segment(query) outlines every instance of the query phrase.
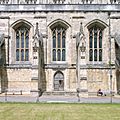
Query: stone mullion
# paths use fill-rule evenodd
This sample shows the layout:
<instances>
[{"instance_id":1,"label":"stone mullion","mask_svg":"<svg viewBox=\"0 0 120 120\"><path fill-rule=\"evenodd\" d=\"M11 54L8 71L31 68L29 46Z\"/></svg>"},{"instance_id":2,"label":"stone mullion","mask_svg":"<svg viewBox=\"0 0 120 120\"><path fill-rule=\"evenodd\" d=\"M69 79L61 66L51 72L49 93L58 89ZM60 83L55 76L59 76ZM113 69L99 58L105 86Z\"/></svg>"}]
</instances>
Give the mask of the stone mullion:
<instances>
[{"instance_id":1,"label":"stone mullion","mask_svg":"<svg viewBox=\"0 0 120 120\"><path fill-rule=\"evenodd\" d=\"M26 61L25 57L26 55L26 43L25 39L26 41L25 37L26 31L24 29L24 49L23 47L24 55L24 61Z\"/></svg>"},{"instance_id":2,"label":"stone mullion","mask_svg":"<svg viewBox=\"0 0 120 120\"><path fill-rule=\"evenodd\" d=\"M19 29L19 61L21 61L21 31Z\"/></svg>"},{"instance_id":3,"label":"stone mullion","mask_svg":"<svg viewBox=\"0 0 120 120\"><path fill-rule=\"evenodd\" d=\"M99 44L99 38L100 30L98 28L97 37L97 61L99 61L99 49L100 51Z\"/></svg>"},{"instance_id":4,"label":"stone mullion","mask_svg":"<svg viewBox=\"0 0 120 120\"><path fill-rule=\"evenodd\" d=\"M94 29L92 30L93 34L93 38L92 47L92 52L93 62L94 60L94 49L95 51L94 44Z\"/></svg>"},{"instance_id":5,"label":"stone mullion","mask_svg":"<svg viewBox=\"0 0 120 120\"><path fill-rule=\"evenodd\" d=\"M17 38L17 30L15 34L16 34L16 62L17 60L17 52L19 49L19 47L17 47L17 41L18 43ZM19 36L19 31L18 34ZM20 41L19 40L19 42L20 42ZM20 43L19 44L20 46Z\"/></svg>"},{"instance_id":6,"label":"stone mullion","mask_svg":"<svg viewBox=\"0 0 120 120\"><path fill-rule=\"evenodd\" d=\"M61 56L60 60L61 59L62 62L62 29L61 27L60 33L61 37L60 35L60 44L61 42L60 46Z\"/></svg>"},{"instance_id":7,"label":"stone mullion","mask_svg":"<svg viewBox=\"0 0 120 120\"><path fill-rule=\"evenodd\" d=\"M57 56L58 46L58 32L57 27L55 31L56 31L56 62L58 59L58 54Z\"/></svg>"},{"instance_id":8,"label":"stone mullion","mask_svg":"<svg viewBox=\"0 0 120 120\"><path fill-rule=\"evenodd\" d=\"M102 44L100 49L101 49L103 55L103 31L101 31L102 33L102 34L101 38L102 36L101 40ZM101 58L103 56L102 54ZM102 60L103 60L103 59L102 58Z\"/></svg>"},{"instance_id":9,"label":"stone mullion","mask_svg":"<svg viewBox=\"0 0 120 120\"><path fill-rule=\"evenodd\" d=\"M51 39L52 39L51 46L51 57L52 55L51 59L53 62L53 49L54 51L53 42L53 31L51 31L51 36L52 34Z\"/></svg>"}]
</instances>

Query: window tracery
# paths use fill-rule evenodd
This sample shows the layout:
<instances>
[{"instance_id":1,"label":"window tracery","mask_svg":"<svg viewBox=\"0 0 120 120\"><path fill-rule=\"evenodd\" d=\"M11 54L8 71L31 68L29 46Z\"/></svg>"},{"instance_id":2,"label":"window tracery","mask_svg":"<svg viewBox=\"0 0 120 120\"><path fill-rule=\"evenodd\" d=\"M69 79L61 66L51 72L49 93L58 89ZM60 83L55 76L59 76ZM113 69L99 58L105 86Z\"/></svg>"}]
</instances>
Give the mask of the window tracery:
<instances>
[{"instance_id":1,"label":"window tracery","mask_svg":"<svg viewBox=\"0 0 120 120\"><path fill-rule=\"evenodd\" d=\"M24 26L19 27L16 31L16 61L29 61L29 29Z\"/></svg>"},{"instance_id":2,"label":"window tracery","mask_svg":"<svg viewBox=\"0 0 120 120\"><path fill-rule=\"evenodd\" d=\"M52 30L52 34L53 44L52 42L53 46L53 51L52 49L53 55L53 61L65 61L65 45L66 47L65 42L66 36L66 32L65 28L62 27L62 26L58 26L56 27Z\"/></svg>"},{"instance_id":3,"label":"window tracery","mask_svg":"<svg viewBox=\"0 0 120 120\"><path fill-rule=\"evenodd\" d=\"M95 25L89 29L89 61L102 61L102 43L103 35L103 31L99 26Z\"/></svg>"}]
</instances>

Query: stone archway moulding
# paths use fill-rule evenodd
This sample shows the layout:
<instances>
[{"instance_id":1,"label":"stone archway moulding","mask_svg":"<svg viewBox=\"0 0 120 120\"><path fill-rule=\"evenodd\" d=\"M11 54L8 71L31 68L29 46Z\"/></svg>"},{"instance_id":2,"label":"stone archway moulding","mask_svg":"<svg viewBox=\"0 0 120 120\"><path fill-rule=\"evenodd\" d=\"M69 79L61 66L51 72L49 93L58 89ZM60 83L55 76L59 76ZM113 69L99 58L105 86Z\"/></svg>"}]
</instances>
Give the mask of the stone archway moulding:
<instances>
[{"instance_id":1,"label":"stone archway moulding","mask_svg":"<svg viewBox=\"0 0 120 120\"><path fill-rule=\"evenodd\" d=\"M30 28L34 26L29 22L23 19L20 19L11 24L11 27L14 29L16 29L23 24L28 28Z\"/></svg>"}]
</instances>

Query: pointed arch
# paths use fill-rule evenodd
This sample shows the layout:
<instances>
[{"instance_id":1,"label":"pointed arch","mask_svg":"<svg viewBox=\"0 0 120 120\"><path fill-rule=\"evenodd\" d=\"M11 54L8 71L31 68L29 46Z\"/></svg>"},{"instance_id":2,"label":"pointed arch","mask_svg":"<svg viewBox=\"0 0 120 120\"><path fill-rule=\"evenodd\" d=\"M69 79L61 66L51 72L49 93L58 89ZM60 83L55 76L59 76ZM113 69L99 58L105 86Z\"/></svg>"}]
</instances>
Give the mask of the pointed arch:
<instances>
[{"instance_id":1,"label":"pointed arch","mask_svg":"<svg viewBox=\"0 0 120 120\"><path fill-rule=\"evenodd\" d=\"M103 52L103 36L104 30L107 26L108 25L100 20L96 19L97 20L94 20L88 23L87 26L89 33L89 61L97 61L102 62L102 58L103 54L102 56Z\"/></svg>"},{"instance_id":2,"label":"pointed arch","mask_svg":"<svg viewBox=\"0 0 120 120\"><path fill-rule=\"evenodd\" d=\"M57 19L53 21L47 26L50 27L52 29L57 26L60 25L66 29L72 26L67 22L61 19Z\"/></svg>"},{"instance_id":3,"label":"pointed arch","mask_svg":"<svg viewBox=\"0 0 120 120\"><path fill-rule=\"evenodd\" d=\"M95 19L91 21L85 25L88 29L89 29L95 25L99 26L101 29L104 29L109 26L104 22L98 19Z\"/></svg>"},{"instance_id":4,"label":"pointed arch","mask_svg":"<svg viewBox=\"0 0 120 120\"><path fill-rule=\"evenodd\" d=\"M70 26L71 25L66 22L66 21L59 19L58 19L54 21L48 25L50 28L52 32L52 61L66 61L66 42L67 30Z\"/></svg>"},{"instance_id":5,"label":"pointed arch","mask_svg":"<svg viewBox=\"0 0 120 120\"><path fill-rule=\"evenodd\" d=\"M14 43L16 48L15 53L16 51L16 56L15 61L29 61L29 44L30 46L29 41L30 33L30 29L32 26L32 24L25 20L21 19L16 21L10 26L13 28L15 34L13 35L15 35L14 38L15 38Z\"/></svg>"},{"instance_id":6,"label":"pointed arch","mask_svg":"<svg viewBox=\"0 0 120 120\"><path fill-rule=\"evenodd\" d=\"M23 19L20 19L16 21L12 24L11 25L12 28L16 30L18 28L23 25L29 29L34 26L29 22Z\"/></svg>"},{"instance_id":7,"label":"pointed arch","mask_svg":"<svg viewBox=\"0 0 120 120\"><path fill-rule=\"evenodd\" d=\"M64 79L64 75L61 71L57 71L56 73L55 71L54 78L56 77L56 76L60 78L60 79Z\"/></svg>"}]
</instances>

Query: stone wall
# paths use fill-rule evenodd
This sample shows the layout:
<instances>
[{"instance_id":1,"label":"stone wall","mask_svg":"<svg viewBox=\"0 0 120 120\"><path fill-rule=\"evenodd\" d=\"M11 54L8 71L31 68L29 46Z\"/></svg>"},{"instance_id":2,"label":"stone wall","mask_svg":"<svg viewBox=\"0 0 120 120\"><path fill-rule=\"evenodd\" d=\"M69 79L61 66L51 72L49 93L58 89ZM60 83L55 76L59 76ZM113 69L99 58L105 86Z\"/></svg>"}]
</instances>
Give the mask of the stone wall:
<instances>
[{"instance_id":1,"label":"stone wall","mask_svg":"<svg viewBox=\"0 0 120 120\"><path fill-rule=\"evenodd\" d=\"M32 43L34 39L33 38L35 32L36 22L38 22L40 31L43 35L48 36L43 38L44 50L45 75L44 78L46 82L46 91L53 91L54 89L53 83L54 75L57 71L61 71L64 75L64 91L76 91L77 86L76 75L76 38L74 37L79 31L80 27L80 23L82 22L86 43L86 58L85 65L81 66L81 69L87 69L87 86L83 80L81 84L86 87L91 92L98 90L100 86L102 90L103 89L109 89L110 84L109 77L109 49L110 45L109 40L109 19L108 12L112 10L119 12L112 12L111 17L119 16L120 6L100 5L88 6L90 5L60 5L62 6L54 5L56 6L50 5L33 5L29 6L19 5L9 5L8 8L4 5L0 5L1 15L0 20L1 18L0 25L0 32L3 32L7 36L5 40L6 42L6 63L10 66L7 69L8 88L23 89L29 91L33 89L38 89L38 80L34 78L38 78L38 68L33 66L33 48ZM66 33L67 33L66 40L66 62L52 62L52 41L51 26L55 24L56 22L64 24L67 28ZM89 62L89 36L88 27L95 22L104 25L103 43L103 62ZM20 23L28 24L30 27L30 35L29 40L30 38L29 51L30 53L28 62L16 62L15 57L15 26ZM119 19L114 18L116 19L111 21L111 32L113 33L118 31L119 25ZM115 54L114 41L112 38L112 60L114 66ZM115 70L113 70L113 87L116 91L116 79ZM117 23L117 30L116 27L116 21ZM115 68L115 66L112 67ZM8 10L9 7L9 12Z\"/></svg>"}]
</instances>

